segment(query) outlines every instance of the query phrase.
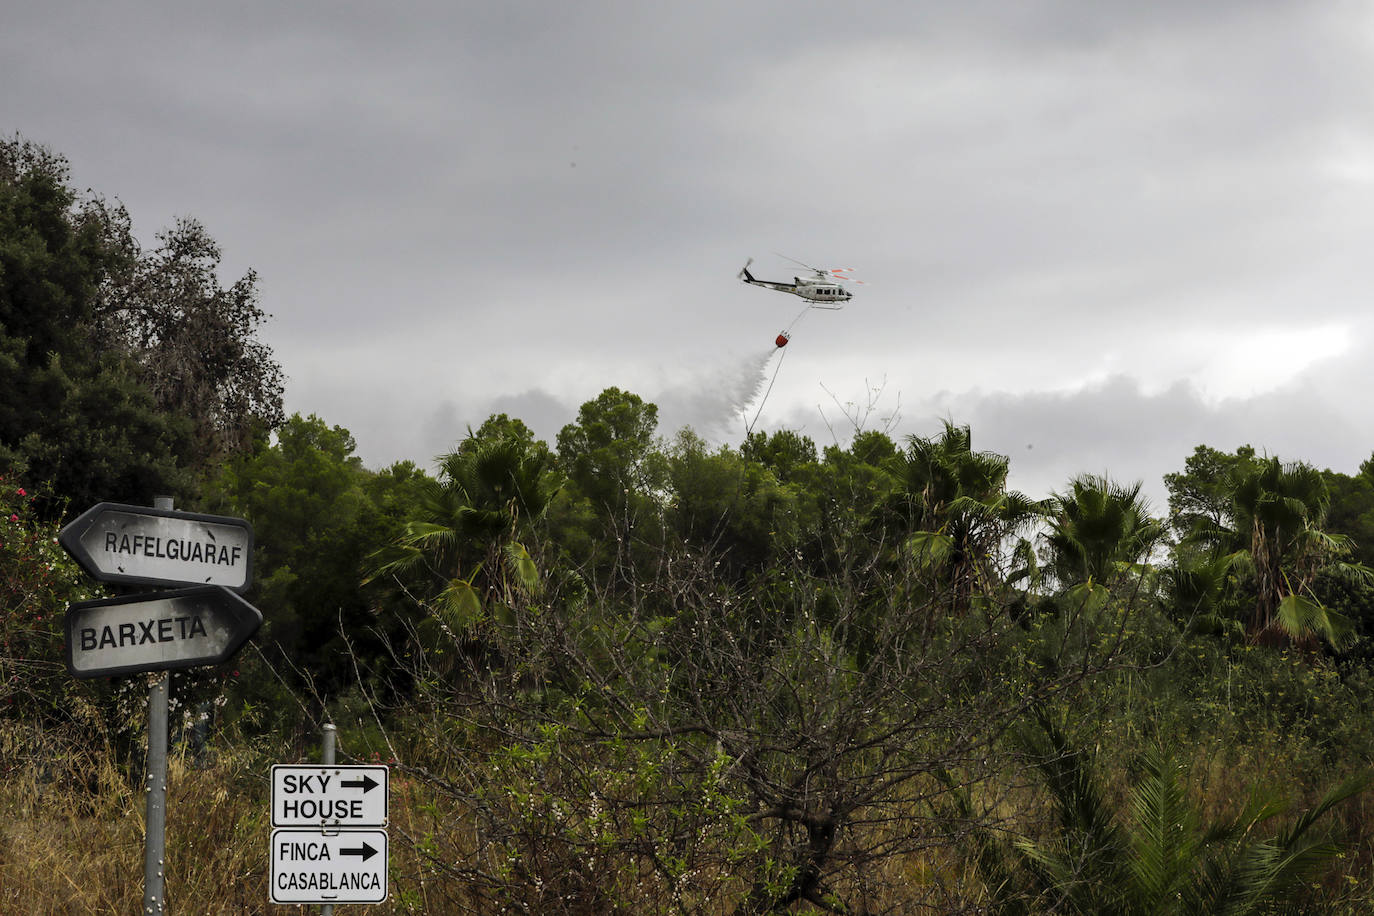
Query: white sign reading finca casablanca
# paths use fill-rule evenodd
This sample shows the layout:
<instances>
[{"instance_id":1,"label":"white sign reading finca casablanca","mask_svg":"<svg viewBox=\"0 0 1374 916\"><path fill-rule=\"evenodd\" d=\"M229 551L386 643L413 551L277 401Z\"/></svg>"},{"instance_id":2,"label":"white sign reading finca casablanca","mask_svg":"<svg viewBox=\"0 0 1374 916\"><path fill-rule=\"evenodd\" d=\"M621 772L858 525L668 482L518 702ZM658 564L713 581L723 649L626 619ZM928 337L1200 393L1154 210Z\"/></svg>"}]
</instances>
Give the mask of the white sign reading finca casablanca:
<instances>
[{"instance_id":1,"label":"white sign reading finca casablanca","mask_svg":"<svg viewBox=\"0 0 1374 916\"><path fill-rule=\"evenodd\" d=\"M372 903L384 902L387 896L388 850L386 830L345 830L334 833L323 833L318 830L280 828L272 831L270 857L270 900L277 904Z\"/></svg>"}]
</instances>

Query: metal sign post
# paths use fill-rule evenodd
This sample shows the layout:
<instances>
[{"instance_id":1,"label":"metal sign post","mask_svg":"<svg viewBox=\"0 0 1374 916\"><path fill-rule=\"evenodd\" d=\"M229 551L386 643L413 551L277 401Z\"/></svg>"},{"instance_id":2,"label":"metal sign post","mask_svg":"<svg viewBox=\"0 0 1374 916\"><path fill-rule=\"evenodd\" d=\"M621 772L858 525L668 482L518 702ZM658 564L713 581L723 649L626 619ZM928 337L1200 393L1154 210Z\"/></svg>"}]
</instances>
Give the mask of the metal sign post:
<instances>
[{"instance_id":1,"label":"metal sign post","mask_svg":"<svg viewBox=\"0 0 1374 916\"><path fill-rule=\"evenodd\" d=\"M148 748L146 770L146 816L144 874L144 914L160 914L164 912L163 886L164 882L168 722L168 697L170 686L170 672L163 671L149 690Z\"/></svg>"},{"instance_id":2,"label":"metal sign post","mask_svg":"<svg viewBox=\"0 0 1374 916\"><path fill-rule=\"evenodd\" d=\"M150 915L164 913L165 816L166 812L167 755L170 673L164 670L149 690L146 774L145 854L144 859L144 913ZM155 509L171 511L173 502L171 497L154 497ZM72 650L68 633L68 653Z\"/></svg>"},{"instance_id":3,"label":"metal sign post","mask_svg":"<svg viewBox=\"0 0 1374 916\"><path fill-rule=\"evenodd\" d=\"M145 798L146 802L143 913L149 916L165 913L164 884L168 725L170 670L217 664L233 656L262 623L262 613L234 593L245 591L251 582L253 535L246 520L174 511L172 497L155 497L153 508L101 502L59 531L59 543L89 575L103 582L160 587L192 586L173 591L77 603L69 606L65 620L67 669L77 678L160 672L149 688Z\"/></svg>"},{"instance_id":4,"label":"metal sign post","mask_svg":"<svg viewBox=\"0 0 1374 916\"><path fill-rule=\"evenodd\" d=\"M270 900L279 904L321 904L323 916L331 916L335 904L384 902L387 897L389 768L383 765L338 765L334 763L337 732L332 724L323 725L322 765L273 765L271 781Z\"/></svg>"},{"instance_id":5,"label":"metal sign post","mask_svg":"<svg viewBox=\"0 0 1374 916\"><path fill-rule=\"evenodd\" d=\"M333 723L326 723L322 728L322 753L321 760L323 764L330 765L335 764L336 756L337 728ZM332 904L323 904L321 908L321 916L333 916L334 909Z\"/></svg>"}]
</instances>

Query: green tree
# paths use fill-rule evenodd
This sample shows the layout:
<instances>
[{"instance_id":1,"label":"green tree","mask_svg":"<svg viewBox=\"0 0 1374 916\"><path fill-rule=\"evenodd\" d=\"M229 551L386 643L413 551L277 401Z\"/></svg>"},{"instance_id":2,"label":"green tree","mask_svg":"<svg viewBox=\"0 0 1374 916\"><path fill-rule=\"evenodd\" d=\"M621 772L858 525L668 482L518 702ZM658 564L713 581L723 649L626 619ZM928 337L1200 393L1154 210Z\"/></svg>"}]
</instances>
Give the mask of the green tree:
<instances>
[{"instance_id":1,"label":"green tree","mask_svg":"<svg viewBox=\"0 0 1374 916\"><path fill-rule=\"evenodd\" d=\"M727 581L740 581L747 576L762 578L773 574L771 566L798 548L806 519L806 506L796 487L782 483L771 467L724 446L711 452L704 441L689 430L681 431L668 457L670 504L668 522L679 540L720 559L720 571ZM782 459L795 474L799 462Z\"/></svg>"},{"instance_id":2,"label":"green tree","mask_svg":"<svg viewBox=\"0 0 1374 916\"><path fill-rule=\"evenodd\" d=\"M141 378L164 412L193 419L196 465L209 466L221 458L249 450L256 435L279 427L284 420L282 373L269 348L256 336L267 315L258 304L255 273L251 271L225 289L218 278L222 250L196 220L179 219L172 229L158 233L158 248L139 257L132 271L115 280L108 304L98 316L107 333L117 336L138 361Z\"/></svg>"},{"instance_id":3,"label":"green tree","mask_svg":"<svg viewBox=\"0 0 1374 916\"><path fill-rule=\"evenodd\" d=\"M1188 569L1214 564L1225 555L1231 596L1248 601L1245 625L1251 639L1309 645L1319 638L1337 647L1347 644L1354 632L1349 619L1322 603L1314 587L1320 575L1333 575L1357 582L1368 582L1374 572L1345 560L1355 548L1350 537L1325 530L1330 495L1321 473L1304 462L1283 463L1276 457L1256 458L1248 447L1228 457L1199 446L1186 473L1171 476L1169 483L1176 528L1187 533L1179 545L1176 562ZM1206 510L1193 508L1206 503Z\"/></svg>"},{"instance_id":4,"label":"green tree","mask_svg":"<svg viewBox=\"0 0 1374 916\"><path fill-rule=\"evenodd\" d=\"M631 506L631 496L652 492L662 484L661 468L653 462L658 407L634 394L612 387L606 389L595 399L581 404L576 421L563 427L556 438L559 460L569 479L597 508L613 517L620 517Z\"/></svg>"},{"instance_id":5,"label":"green tree","mask_svg":"<svg viewBox=\"0 0 1374 916\"><path fill-rule=\"evenodd\" d=\"M156 494L171 494L193 503L199 483L226 457L247 451L282 420L282 375L269 350L255 335L265 315L256 303L255 276L251 273L225 290L215 277L221 253L202 226L187 219L160 235L160 248L145 256L132 237L128 212L89 193L81 198L69 186L68 165L61 157L18 138L0 142L0 468L49 484L52 513L106 499L146 503Z\"/></svg>"},{"instance_id":6,"label":"green tree","mask_svg":"<svg viewBox=\"0 0 1374 916\"><path fill-rule=\"evenodd\" d=\"M162 413L150 391L139 381L137 364L123 348L110 346L96 321L106 304L110 277L129 270L136 257L125 212L96 198L79 199L70 188L67 162L47 150L18 139L0 141L0 469L44 487L46 512L81 511L102 498L147 503L157 493L187 493L191 480L179 458L189 444L190 421Z\"/></svg>"},{"instance_id":7,"label":"green tree","mask_svg":"<svg viewBox=\"0 0 1374 916\"><path fill-rule=\"evenodd\" d=\"M1348 538L1323 531L1329 494L1320 473L1304 462L1285 464L1272 457L1238 477L1235 483L1233 528L1229 532L1233 543L1238 542L1255 581L1256 600L1249 627L1253 635L1280 632L1290 640L1303 640L1317 635L1337 645L1345 642L1352 629L1346 619L1317 601L1311 587L1320 572L1335 565L1367 578L1368 572L1339 561L1352 550Z\"/></svg>"},{"instance_id":8,"label":"green tree","mask_svg":"<svg viewBox=\"0 0 1374 916\"><path fill-rule=\"evenodd\" d=\"M427 479L412 465L402 463L376 474L363 467L350 432L315 416L292 415L270 443L263 443L255 453L233 461L210 487L210 506L216 511L244 516L254 526L255 582L247 597L264 613L265 627L258 644L276 647L272 657L284 662L279 673L294 685L308 680L324 696L335 694L356 681L354 663L384 671L389 668L383 643L388 632L400 623L393 616L377 613L380 595L361 588L371 554L397 535L419 498L418 492Z\"/></svg>"},{"instance_id":9,"label":"green tree","mask_svg":"<svg viewBox=\"0 0 1374 916\"><path fill-rule=\"evenodd\" d=\"M1199 536L1225 526L1232 516L1234 484L1236 477L1259 464L1254 447L1247 445L1239 447L1233 455L1200 444L1185 461L1185 471L1166 474L1164 480L1168 493L1169 521L1177 536L1185 540L1197 540Z\"/></svg>"},{"instance_id":10,"label":"green tree","mask_svg":"<svg viewBox=\"0 0 1374 916\"><path fill-rule=\"evenodd\" d=\"M756 462L770 469L781 482L786 483L807 478L818 462L815 443L809 438L791 430L782 429L769 434L761 431L750 433L740 448L740 454L747 460Z\"/></svg>"},{"instance_id":11,"label":"green tree","mask_svg":"<svg viewBox=\"0 0 1374 916\"><path fill-rule=\"evenodd\" d=\"M1148 503L1141 495L1142 482L1126 485L1114 482L1104 476L1085 474L1072 479L1068 492L1053 496L1048 509L1045 541L1048 551L1047 570L1063 588L1085 583L1110 584L1123 572L1148 561L1152 551L1164 535L1163 524L1150 516Z\"/></svg>"},{"instance_id":12,"label":"green tree","mask_svg":"<svg viewBox=\"0 0 1374 916\"><path fill-rule=\"evenodd\" d=\"M667 485L666 460L656 441L657 407L632 393L611 386L580 407L576 421L563 427L557 437L558 466L569 481L549 513L557 545L565 560L597 587L619 588L635 580L630 567L656 563L664 540L663 507Z\"/></svg>"},{"instance_id":13,"label":"green tree","mask_svg":"<svg viewBox=\"0 0 1374 916\"><path fill-rule=\"evenodd\" d=\"M1043 506L1021 493L1006 489L1009 459L998 454L973 450L970 429L946 421L942 435L926 438L909 436L906 449L890 463L898 484L886 507L886 515L908 539L907 546L942 571L943 584L953 592L955 608L967 608L974 596L1001 585L997 568L1009 538L1043 511Z\"/></svg>"},{"instance_id":14,"label":"green tree","mask_svg":"<svg viewBox=\"0 0 1374 916\"><path fill-rule=\"evenodd\" d=\"M509 435L512 423L490 419L479 432L439 459L440 471L437 480L426 478L421 484L419 506L392 545L374 555L374 577L418 577L421 598L456 635L464 635L498 605L509 604L516 593L536 588L539 572L523 540L543 517L561 484L547 446L521 434Z\"/></svg>"}]
</instances>

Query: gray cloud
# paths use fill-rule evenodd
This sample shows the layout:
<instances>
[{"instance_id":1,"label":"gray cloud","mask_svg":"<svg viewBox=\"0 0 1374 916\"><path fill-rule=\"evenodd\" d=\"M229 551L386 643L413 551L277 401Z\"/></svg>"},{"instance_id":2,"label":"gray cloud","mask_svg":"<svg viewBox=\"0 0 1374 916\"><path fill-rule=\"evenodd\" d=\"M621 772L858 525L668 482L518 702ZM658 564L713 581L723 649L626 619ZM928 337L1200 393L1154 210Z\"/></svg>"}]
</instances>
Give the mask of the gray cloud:
<instances>
[{"instance_id":1,"label":"gray cloud","mask_svg":"<svg viewBox=\"0 0 1374 916\"><path fill-rule=\"evenodd\" d=\"M846 435L841 400L885 377L914 430L949 409L1011 455L1034 489L1058 486L1076 469L1153 476L1215 433L1334 463L1366 450L1347 401L1374 381L1363 366L1342 368L1342 384L1292 380L1228 403L1202 383L1239 397L1249 376L1226 382L1247 332L1349 327L1357 343L1374 268L1363 249L1374 223L1374 76L1367 14L1357 5L1298 2L883 2L854 11L822 3L501 3L145 5L120 9L56 0L9 10L0 37L0 123L69 156L75 183L124 199L144 240L180 214L199 217L224 247L226 274L258 269L271 342L290 376L289 406L350 428L368 462L429 458L491 407L521 414L548 438L598 391L613 384L661 400L665 429L688 422L728 442L752 357L796 314L795 300L734 282L744 258L786 276L779 251L823 266L853 265L868 283L844 312L810 316L798 329L760 422L801 427L821 442Z\"/></svg>"}]
</instances>

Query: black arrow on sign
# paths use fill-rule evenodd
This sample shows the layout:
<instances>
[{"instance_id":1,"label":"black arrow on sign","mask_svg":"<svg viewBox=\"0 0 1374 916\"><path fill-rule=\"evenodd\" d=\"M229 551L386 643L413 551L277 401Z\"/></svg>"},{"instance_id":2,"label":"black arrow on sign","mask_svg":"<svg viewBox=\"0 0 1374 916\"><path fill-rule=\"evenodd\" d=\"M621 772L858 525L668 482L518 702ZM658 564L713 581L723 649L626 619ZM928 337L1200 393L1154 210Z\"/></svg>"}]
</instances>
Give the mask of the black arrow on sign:
<instances>
[{"instance_id":1,"label":"black arrow on sign","mask_svg":"<svg viewBox=\"0 0 1374 916\"><path fill-rule=\"evenodd\" d=\"M343 780L339 783L341 787L350 788L362 788L364 793L381 784L370 777L370 775L364 774L363 778L359 780Z\"/></svg>"},{"instance_id":2,"label":"black arrow on sign","mask_svg":"<svg viewBox=\"0 0 1374 916\"><path fill-rule=\"evenodd\" d=\"M370 845L365 840L360 848L339 848L340 855L359 856L364 862L378 852Z\"/></svg>"}]
</instances>

